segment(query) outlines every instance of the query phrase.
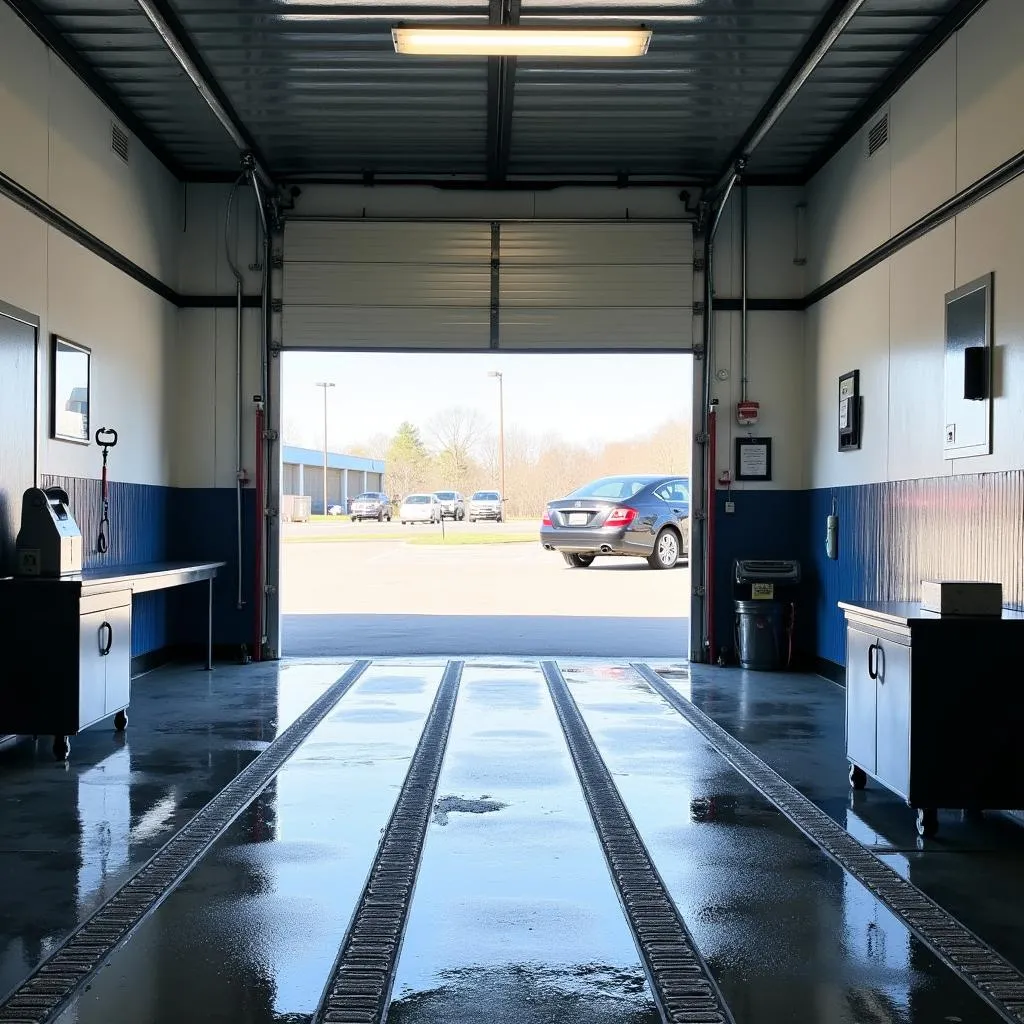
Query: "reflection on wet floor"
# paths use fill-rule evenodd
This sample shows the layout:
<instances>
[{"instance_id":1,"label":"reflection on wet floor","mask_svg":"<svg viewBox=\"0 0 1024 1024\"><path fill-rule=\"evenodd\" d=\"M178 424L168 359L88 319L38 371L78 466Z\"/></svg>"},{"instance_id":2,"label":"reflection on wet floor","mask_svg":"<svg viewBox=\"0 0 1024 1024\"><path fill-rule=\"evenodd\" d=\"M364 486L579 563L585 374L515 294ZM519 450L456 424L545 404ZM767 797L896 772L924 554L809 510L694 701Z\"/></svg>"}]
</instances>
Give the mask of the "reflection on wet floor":
<instances>
[{"instance_id":1,"label":"reflection on wet floor","mask_svg":"<svg viewBox=\"0 0 1024 1024\"><path fill-rule=\"evenodd\" d=\"M483 669L467 665L438 792L468 797L487 793L487 802L501 807L490 813L457 813L450 802L443 822L436 817L429 830L389 1015L389 1021L499 1021L515 1024L555 1021L658 1021L639 958L620 908L539 668Z\"/></svg>"},{"instance_id":2,"label":"reflection on wet floor","mask_svg":"<svg viewBox=\"0 0 1024 1024\"><path fill-rule=\"evenodd\" d=\"M843 1024L876 1020L895 1021L930 1020L920 1014L926 1007L978 1022L999 1019L858 882L827 858L773 806L738 775L696 730L651 690L583 669L567 676L570 688L663 878L737 1017L750 1024L774 1024L782 1020L819 1020Z\"/></svg>"},{"instance_id":3,"label":"reflection on wet floor","mask_svg":"<svg viewBox=\"0 0 1024 1024\"><path fill-rule=\"evenodd\" d=\"M537 661L493 658L466 665L387 1018L392 1022L491 1024L652 1024L659 1019ZM740 1024L989 1021L999 1019L861 884L826 857L627 665L565 660L561 671L660 873ZM58 1019L64 1024L202 1020L262 1024L310 1020L345 932L445 667L442 660L374 663L254 801ZM191 672L156 673L136 684L131 728L123 746L100 729L79 736L70 766L54 765L45 744L0 751L0 989L12 987L340 675L346 666L318 663L219 671L212 681ZM859 839L1020 964L1024 939L1004 908L1020 887L1021 830L1005 821L953 824L944 843L916 844L910 812L879 789L849 793L842 747L842 692L808 677L694 671L675 664L664 677L790 779Z\"/></svg>"}]
</instances>

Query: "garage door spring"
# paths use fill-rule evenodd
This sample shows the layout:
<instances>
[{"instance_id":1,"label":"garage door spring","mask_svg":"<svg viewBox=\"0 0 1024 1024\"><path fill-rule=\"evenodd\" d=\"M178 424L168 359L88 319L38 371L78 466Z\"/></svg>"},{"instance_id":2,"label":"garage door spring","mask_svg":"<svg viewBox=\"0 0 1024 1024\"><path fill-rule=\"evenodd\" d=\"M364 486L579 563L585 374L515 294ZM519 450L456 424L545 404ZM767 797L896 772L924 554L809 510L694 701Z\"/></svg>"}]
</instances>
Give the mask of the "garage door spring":
<instances>
[{"instance_id":1,"label":"garage door spring","mask_svg":"<svg viewBox=\"0 0 1024 1024\"><path fill-rule=\"evenodd\" d=\"M101 554L107 553L108 547L109 515L108 477L107 464L109 449L117 445L118 437L117 431L111 428L100 428L96 430L95 439L96 443L102 447L102 510L97 539L97 551Z\"/></svg>"}]
</instances>

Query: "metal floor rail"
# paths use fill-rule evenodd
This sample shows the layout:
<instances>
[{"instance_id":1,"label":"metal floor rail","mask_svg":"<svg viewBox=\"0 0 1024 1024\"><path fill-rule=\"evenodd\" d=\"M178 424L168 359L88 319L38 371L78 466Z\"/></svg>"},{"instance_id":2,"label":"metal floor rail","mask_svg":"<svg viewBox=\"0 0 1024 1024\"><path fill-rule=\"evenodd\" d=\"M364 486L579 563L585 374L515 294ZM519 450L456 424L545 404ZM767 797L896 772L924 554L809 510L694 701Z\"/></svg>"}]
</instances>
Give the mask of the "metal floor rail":
<instances>
[{"instance_id":1,"label":"metal floor rail","mask_svg":"<svg viewBox=\"0 0 1024 1024\"><path fill-rule=\"evenodd\" d=\"M733 1024L734 1019L710 971L657 870L622 799L556 663L546 660L541 667L578 775L590 813L623 908L645 967L662 1019L673 1024Z\"/></svg>"},{"instance_id":2,"label":"metal floor rail","mask_svg":"<svg viewBox=\"0 0 1024 1024\"><path fill-rule=\"evenodd\" d=\"M965 926L863 846L842 827L735 738L672 687L647 664L634 662L632 667L647 684L699 731L731 766L776 807L826 855L857 880L892 911L904 926L1009 1023L1024 1024L1024 975Z\"/></svg>"},{"instance_id":3,"label":"metal floor rail","mask_svg":"<svg viewBox=\"0 0 1024 1024\"><path fill-rule=\"evenodd\" d=\"M317 1024L377 1024L385 1018L429 822L459 690L464 663L450 662L446 669L403 784L351 922L314 1017Z\"/></svg>"}]
</instances>

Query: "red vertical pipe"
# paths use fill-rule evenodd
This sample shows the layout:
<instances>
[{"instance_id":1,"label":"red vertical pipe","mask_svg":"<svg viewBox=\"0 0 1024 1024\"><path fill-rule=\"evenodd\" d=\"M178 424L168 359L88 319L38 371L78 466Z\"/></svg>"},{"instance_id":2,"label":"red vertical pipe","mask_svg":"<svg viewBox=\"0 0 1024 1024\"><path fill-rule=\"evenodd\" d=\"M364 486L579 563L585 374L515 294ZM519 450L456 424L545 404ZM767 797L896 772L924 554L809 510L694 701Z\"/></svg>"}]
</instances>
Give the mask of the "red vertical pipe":
<instances>
[{"instance_id":1,"label":"red vertical pipe","mask_svg":"<svg viewBox=\"0 0 1024 1024\"><path fill-rule=\"evenodd\" d=\"M264 413L261 405L258 405L255 414L255 544L254 595L253 605L254 615L253 661L261 661L262 651L263 613L264 592L262 578L263 535L265 500L264 461L263 455L264 433Z\"/></svg>"},{"instance_id":2,"label":"red vertical pipe","mask_svg":"<svg viewBox=\"0 0 1024 1024\"><path fill-rule=\"evenodd\" d=\"M715 664L715 527L716 487L717 470L716 461L717 420L716 408L711 406L708 416L708 476L707 487L708 493L706 527L706 549L705 553L707 580L706 589L708 664Z\"/></svg>"}]
</instances>

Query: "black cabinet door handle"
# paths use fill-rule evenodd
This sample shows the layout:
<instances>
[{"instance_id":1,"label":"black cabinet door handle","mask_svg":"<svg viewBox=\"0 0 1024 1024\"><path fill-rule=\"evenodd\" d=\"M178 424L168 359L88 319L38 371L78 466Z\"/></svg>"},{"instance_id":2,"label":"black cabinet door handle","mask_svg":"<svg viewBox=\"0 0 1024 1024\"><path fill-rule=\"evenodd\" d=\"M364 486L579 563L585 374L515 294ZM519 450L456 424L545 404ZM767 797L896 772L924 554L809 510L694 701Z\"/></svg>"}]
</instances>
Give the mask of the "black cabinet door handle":
<instances>
[{"instance_id":1,"label":"black cabinet door handle","mask_svg":"<svg viewBox=\"0 0 1024 1024\"><path fill-rule=\"evenodd\" d=\"M876 666L875 655L878 649L877 645L873 643L868 647L868 674L871 679L875 680L878 678Z\"/></svg>"},{"instance_id":2,"label":"black cabinet door handle","mask_svg":"<svg viewBox=\"0 0 1024 1024\"><path fill-rule=\"evenodd\" d=\"M112 627L109 622L104 621L100 626L98 630L99 652L101 656L107 656L111 652L113 641L113 632Z\"/></svg>"}]
</instances>

